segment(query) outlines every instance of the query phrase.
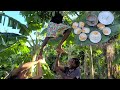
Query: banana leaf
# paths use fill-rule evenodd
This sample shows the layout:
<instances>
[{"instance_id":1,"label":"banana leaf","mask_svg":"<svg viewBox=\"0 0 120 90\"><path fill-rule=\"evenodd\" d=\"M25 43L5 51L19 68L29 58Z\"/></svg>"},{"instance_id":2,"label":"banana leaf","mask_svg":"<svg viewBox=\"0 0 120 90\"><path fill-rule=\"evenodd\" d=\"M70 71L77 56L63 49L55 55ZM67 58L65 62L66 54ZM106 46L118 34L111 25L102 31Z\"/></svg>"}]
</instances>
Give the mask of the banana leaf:
<instances>
[{"instance_id":1,"label":"banana leaf","mask_svg":"<svg viewBox=\"0 0 120 90\"><path fill-rule=\"evenodd\" d=\"M3 26L4 26L6 18L5 16L4 18L3 22Z\"/></svg>"},{"instance_id":2,"label":"banana leaf","mask_svg":"<svg viewBox=\"0 0 120 90\"><path fill-rule=\"evenodd\" d=\"M16 21L15 23L14 21L12 25L13 29L16 29L17 25Z\"/></svg>"},{"instance_id":3,"label":"banana leaf","mask_svg":"<svg viewBox=\"0 0 120 90\"><path fill-rule=\"evenodd\" d=\"M10 27L14 26L12 25L13 23L13 21L10 17L9 19L8 26Z\"/></svg>"},{"instance_id":4,"label":"banana leaf","mask_svg":"<svg viewBox=\"0 0 120 90\"><path fill-rule=\"evenodd\" d=\"M0 33L0 37L1 35L0 40L0 44L4 45L4 41L7 45L13 44L18 40L23 39L27 39L25 36L13 33ZM17 39L16 40L16 38L17 38Z\"/></svg>"},{"instance_id":5,"label":"banana leaf","mask_svg":"<svg viewBox=\"0 0 120 90\"><path fill-rule=\"evenodd\" d=\"M14 21L11 22L11 26L13 29L14 25Z\"/></svg>"},{"instance_id":6,"label":"banana leaf","mask_svg":"<svg viewBox=\"0 0 120 90\"><path fill-rule=\"evenodd\" d=\"M86 41L80 41L79 39L79 35L75 35L75 40L76 44L81 45L79 46L90 45L98 45L103 44L109 41L111 38L120 33L120 26L119 22L115 19L113 23L111 25L105 26L111 28L111 34L107 36L103 34L102 30L99 30L97 27L97 26L92 27L87 25L86 22L86 20L87 14L83 14L81 17L77 18L78 19L73 21L76 22L74 21L78 22L82 21L85 22L85 27L86 27L90 28L90 32L95 31L99 31L101 34L102 38L100 42L96 44L92 43L89 39L89 34L91 33L87 34L88 37ZM99 13L98 12L94 13L98 16ZM74 33L73 30L72 33Z\"/></svg>"},{"instance_id":7,"label":"banana leaf","mask_svg":"<svg viewBox=\"0 0 120 90\"><path fill-rule=\"evenodd\" d=\"M21 27L19 33L23 34L24 36L25 32L25 31L23 27Z\"/></svg>"},{"instance_id":8,"label":"banana leaf","mask_svg":"<svg viewBox=\"0 0 120 90\"><path fill-rule=\"evenodd\" d=\"M41 35L45 35L47 32L47 28L45 28L41 33Z\"/></svg>"},{"instance_id":9,"label":"banana leaf","mask_svg":"<svg viewBox=\"0 0 120 90\"><path fill-rule=\"evenodd\" d=\"M21 28L20 24L17 23L17 29L20 29Z\"/></svg>"},{"instance_id":10,"label":"banana leaf","mask_svg":"<svg viewBox=\"0 0 120 90\"><path fill-rule=\"evenodd\" d=\"M8 25L10 28L10 24L11 20L12 19L8 18Z\"/></svg>"},{"instance_id":11,"label":"banana leaf","mask_svg":"<svg viewBox=\"0 0 120 90\"><path fill-rule=\"evenodd\" d=\"M0 16L0 24L2 21L2 16Z\"/></svg>"}]
</instances>

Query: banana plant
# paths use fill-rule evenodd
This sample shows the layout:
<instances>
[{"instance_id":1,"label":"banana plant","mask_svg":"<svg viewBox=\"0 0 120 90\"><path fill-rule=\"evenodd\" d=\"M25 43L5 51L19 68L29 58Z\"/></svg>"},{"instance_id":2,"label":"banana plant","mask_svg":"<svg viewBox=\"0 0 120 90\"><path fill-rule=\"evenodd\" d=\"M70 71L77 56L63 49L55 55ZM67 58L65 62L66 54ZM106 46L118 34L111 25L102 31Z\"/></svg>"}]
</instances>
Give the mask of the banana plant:
<instances>
[{"instance_id":1,"label":"banana plant","mask_svg":"<svg viewBox=\"0 0 120 90\"><path fill-rule=\"evenodd\" d=\"M33 40L31 35L30 34L31 31L37 29L41 29L42 28L41 24L42 26L41 22L40 24L28 24L27 26L21 23L15 19L7 15L4 14L6 13L0 13L0 17L5 19L2 21L4 22L2 22L4 26L6 19L7 17L8 19L8 26L12 27L13 29L17 29L15 28L20 29L20 33L23 35L28 36L26 35L30 35L30 36L32 43L31 45L31 43L28 39L27 41L30 45L30 49L31 47L30 52L31 57L32 57L30 61L35 61L38 53L39 51L39 47L41 46L38 45L39 41L42 42L36 38L35 42L34 40ZM2 44L5 45L5 44L4 35L2 35L1 38ZM3 51L4 53L4 49L1 51L1 58L3 54L4 55ZM10 47L6 47L5 49L10 50L8 48L13 46L8 46ZM12 45L16 44L14 43L12 43ZM9 39L7 38L5 38L5 39ZM7 43L9 42L7 41L6 41ZM6 52L9 53L9 51ZM8 36L10 36L9 34Z\"/></svg>"},{"instance_id":2,"label":"banana plant","mask_svg":"<svg viewBox=\"0 0 120 90\"><path fill-rule=\"evenodd\" d=\"M5 71L6 72L7 70L8 73L16 67L17 67L21 64L27 62L29 62L31 58L30 53L29 55L30 49L31 48L29 48L25 45L25 41L24 40L20 40L16 42L12 45L8 47L1 50L0 53L0 64L1 62L0 66L1 68L2 66L1 71Z\"/></svg>"}]
</instances>

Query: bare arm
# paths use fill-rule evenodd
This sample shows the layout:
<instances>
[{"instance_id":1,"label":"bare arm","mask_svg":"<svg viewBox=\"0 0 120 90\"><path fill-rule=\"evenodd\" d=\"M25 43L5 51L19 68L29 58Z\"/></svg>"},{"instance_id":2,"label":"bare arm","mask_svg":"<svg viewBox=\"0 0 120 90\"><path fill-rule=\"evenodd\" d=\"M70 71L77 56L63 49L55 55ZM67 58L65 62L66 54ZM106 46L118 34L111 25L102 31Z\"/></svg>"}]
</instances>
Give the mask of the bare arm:
<instances>
[{"instance_id":1,"label":"bare arm","mask_svg":"<svg viewBox=\"0 0 120 90\"><path fill-rule=\"evenodd\" d=\"M60 64L59 59L60 55L59 53L56 59L55 66L55 70L57 71L62 70L60 71L64 71L64 67L61 65Z\"/></svg>"},{"instance_id":2,"label":"bare arm","mask_svg":"<svg viewBox=\"0 0 120 90\"><path fill-rule=\"evenodd\" d=\"M22 65L21 66L20 68L23 69L28 69L39 62L40 61L35 61L33 62L29 62Z\"/></svg>"},{"instance_id":3,"label":"bare arm","mask_svg":"<svg viewBox=\"0 0 120 90\"><path fill-rule=\"evenodd\" d=\"M5 79L7 79L11 77L12 76L17 75L18 72L24 69L28 69L39 62L40 61L35 61L33 62L29 62L22 65L18 68L13 70Z\"/></svg>"}]
</instances>

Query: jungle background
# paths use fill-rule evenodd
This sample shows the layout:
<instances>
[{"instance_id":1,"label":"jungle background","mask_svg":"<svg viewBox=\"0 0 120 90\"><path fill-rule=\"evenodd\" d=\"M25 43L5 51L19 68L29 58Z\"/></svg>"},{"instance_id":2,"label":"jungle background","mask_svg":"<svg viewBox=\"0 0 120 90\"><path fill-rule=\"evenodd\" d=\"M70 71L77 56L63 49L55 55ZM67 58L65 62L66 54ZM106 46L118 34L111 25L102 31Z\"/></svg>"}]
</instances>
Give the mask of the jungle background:
<instances>
[{"instance_id":1,"label":"jungle background","mask_svg":"<svg viewBox=\"0 0 120 90\"><path fill-rule=\"evenodd\" d=\"M13 17L10 16L5 14L4 11L0 12L0 22L3 26L6 25L14 30L19 30L19 34L7 32L3 27L2 31L5 30L2 33L0 29L0 78L3 79L15 68L16 68L23 63L25 63L31 61L35 61L42 43L46 35L47 31L46 32L47 24L51 18L54 14L54 11L20 11L19 14L23 17L25 18L26 24L21 23L21 22ZM67 61L71 58L74 57L78 57L80 60L81 78L84 79L119 79L120 77L120 35L119 31L120 27L113 26L113 32L116 28L118 32L115 33L107 40L104 43L100 44L93 45L88 42L87 41L85 45L79 45L81 44L75 42L80 42L74 37L76 37L72 30L71 34L65 42L64 43L63 45L64 49L69 53L66 55L62 55L60 59L60 61L63 65L67 65ZM44 75L44 79L54 79L56 74L53 70L53 66L57 55L56 50L55 51L57 45L62 37L60 37L55 40L53 39L52 38L46 46L43 53L44 61L46 61L42 63L42 66ZM71 26L74 21L80 21L87 16L85 15L89 13L92 11L64 11L64 23L69 25ZM120 22L120 12L118 11L110 11L114 14L115 18L115 23L119 26ZM36 66L33 66L30 71L32 76L33 76L37 73L36 70ZM31 33L34 34L34 39L31 34ZM8 31L11 30L8 27Z\"/></svg>"}]
</instances>

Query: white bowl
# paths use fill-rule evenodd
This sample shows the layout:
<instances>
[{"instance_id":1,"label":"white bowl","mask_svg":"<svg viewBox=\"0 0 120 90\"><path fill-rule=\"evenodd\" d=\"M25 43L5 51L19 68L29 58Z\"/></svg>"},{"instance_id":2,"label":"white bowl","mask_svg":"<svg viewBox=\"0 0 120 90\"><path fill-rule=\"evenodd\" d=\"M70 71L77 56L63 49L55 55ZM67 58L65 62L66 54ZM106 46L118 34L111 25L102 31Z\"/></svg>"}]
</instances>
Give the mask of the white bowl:
<instances>
[{"instance_id":1,"label":"white bowl","mask_svg":"<svg viewBox=\"0 0 120 90\"><path fill-rule=\"evenodd\" d=\"M73 30L74 29L78 28L79 24L76 22L75 21L72 25Z\"/></svg>"},{"instance_id":2,"label":"white bowl","mask_svg":"<svg viewBox=\"0 0 120 90\"><path fill-rule=\"evenodd\" d=\"M105 25L101 23L100 23L96 26L101 30L103 30L104 27L105 29Z\"/></svg>"},{"instance_id":3,"label":"white bowl","mask_svg":"<svg viewBox=\"0 0 120 90\"><path fill-rule=\"evenodd\" d=\"M100 42L102 36L101 36L100 32L96 31L92 31L89 36L90 41L94 43L96 43Z\"/></svg>"},{"instance_id":4,"label":"white bowl","mask_svg":"<svg viewBox=\"0 0 120 90\"><path fill-rule=\"evenodd\" d=\"M81 41L85 41L87 39L87 35L85 33L81 33L79 36L79 40Z\"/></svg>"},{"instance_id":5,"label":"white bowl","mask_svg":"<svg viewBox=\"0 0 120 90\"><path fill-rule=\"evenodd\" d=\"M84 27L82 30L83 33L89 33L90 32L90 28Z\"/></svg>"},{"instance_id":6,"label":"white bowl","mask_svg":"<svg viewBox=\"0 0 120 90\"><path fill-rule=\"evenodd\" d=\"M86 25L85 24L84 22L79 22L79 27L82 28Z\"/></svg>"},{"instance_id":7,"label":"white bowl","mask_svg":"<svg viewBox=\"0 0 120 90\"><path fill-rule=\"evenodd\" d=\"M75 30L74 28L74 33L76 34L80 34L82 30L80 28L76 28Z\"/></svg>"},{"instance_id":8,"label":"white bowl","mask_svg":"<svg viewBox=\"0 0 120 90\"><path fill-rule=\"evenodd\" d=\"M111 33L111 29L109 27L105 27L103 30L103 34L106 35L110 35Z\"/></svg>"}]
</instances>

